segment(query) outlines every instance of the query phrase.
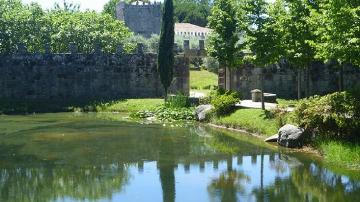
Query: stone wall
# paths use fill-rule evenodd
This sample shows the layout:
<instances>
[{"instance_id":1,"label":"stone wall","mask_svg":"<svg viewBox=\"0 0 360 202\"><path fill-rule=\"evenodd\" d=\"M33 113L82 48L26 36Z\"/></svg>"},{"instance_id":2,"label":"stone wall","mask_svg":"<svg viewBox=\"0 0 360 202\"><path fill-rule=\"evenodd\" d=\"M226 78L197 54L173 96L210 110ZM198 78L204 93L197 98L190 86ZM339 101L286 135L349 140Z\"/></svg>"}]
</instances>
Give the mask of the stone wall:
<instances>
[{"instance_id":1,"label":"stone wall","mask_svg":"<svg viewBox=\"0 0 360 202\"><path fill-rule=\"evenodd\" d=\"M29 54L22 52L15 55L7 55L0 56L0 99L35 100L96 100L126 98L148 98L161 97L163 94L163 89L159 80L159 75L157 71L157 54L143 53L141 49L136 54L105 54L101 53L87 54L72 53L66 54ZM175 59L176 63L174 71L174 81L171 88L173 93L177 92L181 92L185 94L189 94L189 75L188 60L179 54Z\"/></svg>"},{"instance_id":2,"label":"stone wall","mask_svg":"<svg viewBox=\"0 0 360 202\"><path fill-rule=\"evenodd\" d=\"M219 78L219 85L230 89L239 91L242 95L244 99L249 99L251 90L261 88L261 79L262 77L264 82L263 84L265 92L277 94L279 98L297 98L297 70L285 63L275 65L265 68L256 68L250 65L227 71L231 73L226 73L222 70L220 71ZM339 80L340 70L335 65L318 63L312 63L307 74L306 71L302 71L301 76L301 88L302 96L306 95L306 82L308 79L309 95L322 95L338 91L339 87ZM344 86L345 89L350 89L360 85L360 68L351 66L350 65L343 68Z\"/></svg>"},{"instance_id":3,"label":"stone wall","mask_svg":"<svg viewBox=\"0 0 360 202\"><path fill-rule=\"evenodd\" d=\"M161 4L159 3L148 4L140 2L137 2L133 4L127 4L122 1L117 4L116 9L116 13L117 19L125 22L126 26L130 28L130 30L136 33L144 36L149 38L153 34L160 34L161 24Z\"/></svg>"}]
</instances>

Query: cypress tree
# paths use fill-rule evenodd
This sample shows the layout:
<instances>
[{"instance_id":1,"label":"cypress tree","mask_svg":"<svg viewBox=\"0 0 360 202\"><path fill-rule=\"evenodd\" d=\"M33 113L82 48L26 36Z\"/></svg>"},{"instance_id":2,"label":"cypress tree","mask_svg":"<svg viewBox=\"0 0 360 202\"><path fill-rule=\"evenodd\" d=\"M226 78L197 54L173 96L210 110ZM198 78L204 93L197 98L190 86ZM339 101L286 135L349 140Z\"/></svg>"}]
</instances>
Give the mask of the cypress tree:
<instances>
[{"instance_id":1,"label":"cypress tree","mask_svg":"<svg viewBox=\"0 0 360 202\"><path fill-rule=\"evenodd\" d=\"M173 0L165 0L165 4L163 10L162 23L161 28L159 48L158 59L158 71L160 75L160 79L165 91L165 99L167 98L168 90L170 86L173 79L174 54L173 50L174 44L174 16Z\"/></svg>"}]
</instances>

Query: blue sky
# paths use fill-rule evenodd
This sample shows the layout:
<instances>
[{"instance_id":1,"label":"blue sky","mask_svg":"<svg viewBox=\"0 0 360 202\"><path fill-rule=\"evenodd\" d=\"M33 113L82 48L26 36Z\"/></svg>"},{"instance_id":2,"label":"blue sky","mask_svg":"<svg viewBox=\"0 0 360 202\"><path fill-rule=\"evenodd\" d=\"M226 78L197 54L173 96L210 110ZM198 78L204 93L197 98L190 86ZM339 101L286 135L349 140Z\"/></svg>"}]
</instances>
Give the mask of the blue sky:
<instances>
[{"instance_id":1,"label":"blue sky","mask_svg":"<svg viewBox=\"0 0 360 202\"><path fill-rule=\"evenodd\" d=\"M85 10L87 9L94 10L99 12L102 11L104 4L108 2L108 0L67 0L68 2L72 2L80 4L80 6L81 10ZM22 0L24 4L25 3L36 2L40 4L44 9L52 8L55 2L62 2L62 0ZM157 1L164 1L162 0L155 0Z\"/></svg>"}]
</instances>

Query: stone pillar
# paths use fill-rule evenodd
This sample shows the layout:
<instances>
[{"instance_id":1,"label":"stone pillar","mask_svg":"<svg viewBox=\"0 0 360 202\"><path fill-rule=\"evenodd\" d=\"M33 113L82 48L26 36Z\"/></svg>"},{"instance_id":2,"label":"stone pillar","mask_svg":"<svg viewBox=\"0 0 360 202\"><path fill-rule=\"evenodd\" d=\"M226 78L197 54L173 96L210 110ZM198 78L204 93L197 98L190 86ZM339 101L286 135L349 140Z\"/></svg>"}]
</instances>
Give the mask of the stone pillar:
<instances>
[{"instance_id":1,"label":"stone pillar","mask_svg":"<svg viewBox=\"0 0 360 202\"><path fill-rule=\"evenodd\" d=\"M27 54L27 47L22 43L21 43L17 45L17 53L22 55L23 54Z\"/></svg>"},{"instance_id":2,"label":"stone pillar","mask_svg":"<svg viewBox=\"0 0 360 202\"><path fill-rule=\"evenodd\" d=\"M125 3L124 1L120 1L116 6L116 17L118 20L125 21L125 16L124 14L125 10L124 12L125 8Z\"/></svg>"},{"instance_id":3,"label":"stone pillar","mask_svg":"<svg viewBox=\"0 0 360 202\"><path fill-rule=\"evenodd\" d=\"M218 85L220 89L225 89L226 85L225 87L225 78L226 80L225 69L223 68L219 68L218 73Z\"/></svg>"},{"instance_id":4,"label":"stone pillar","mask_svg":"<svg viewBox=\"0 0 360 202\"><path fill-rule=\"evenodd\" d=\"M184 48L184 50L189 50L190 48L190 41L188 40L184 40L183 44Z\"/></svg>"},{"instance_id":5,"label":"stone pillar","mask_svg":"<svg viewBox=\"0 0 360 202\"><path fill-rule=\"evenodd\" d=\"M76 54L78 51L77 47L75 43L71 42L69 45L69 50L71 54Z\"/></svg>"},{"instance_id":6,"label":"stone pillar","mask_svg":"<svg viewBox=\"0 0 360 202\"><path fill-rule=\"evenodd\" d=\"M123 53L123 45L122 44L118 44L116 48L116 55L122 55Z\"/></svg>"},{"instance_id":7,"label":"stone pillar","mask_svg":"<svg viewBox=\"0 0 360 202\"><path fill-rule=\"evenodd\" d=\"M137 46L137 53L142 55L143 53L144 55L144 44L142 43L138 43Z\"/></svg>"},{"instance_id":8,"label":"stone pillar","mask_svg":"<svg viewBox=\"0 0 360 202\"><path fill-rule=\"evenodd\" d=\"M46 54L51 54L51 47L50 43L46 43L44 46L45 55Z\"/></svg>"},{"instance_id":9,"label":"stone pillar","mask_svg":"<svg viewBox=\"0 0 360 202\"><path fill-rule=\"evenodd\" d=\"M101 46L99 42L95 42L94 45L94 54L98 54L97 55L102 53L102 51Z\"/></svg>"}]
</instances>

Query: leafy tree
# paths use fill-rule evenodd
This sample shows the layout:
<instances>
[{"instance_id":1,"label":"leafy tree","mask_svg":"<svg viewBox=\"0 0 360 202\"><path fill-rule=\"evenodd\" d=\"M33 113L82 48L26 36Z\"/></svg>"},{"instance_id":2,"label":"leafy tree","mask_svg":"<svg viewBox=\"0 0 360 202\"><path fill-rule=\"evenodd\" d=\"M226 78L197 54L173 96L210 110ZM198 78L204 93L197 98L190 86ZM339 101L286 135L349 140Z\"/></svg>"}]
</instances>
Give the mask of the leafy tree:
<instances>
[{"instance_id":1,"label":"leafy tree","mask_svg":"<svg viewBox=\"0 0 360 202\"><path fill-rule=\"evenodd\" d=\"M180 22L181 23L189 23L194 24L200 26L206 26L208 23L207 17L211 14L212 1L210 0L175 0L174 3L174 14L176 21Z\"/></svg>"},{"instance_id":2,"label":"leafy tree","mask_svg":"<svg viewBox=\"0 0 360 202\"><path fill-rule=\"evenodd\" d=\"M236 15L236 11L234 7L233 1L225 0L216 0L214 6L211 11L211 15L209 18L209 26L213 31L208 40L208 44L207 49L209 55L217 59L218 59L220 67L224 69L236 67L235 66L237 62L236 55L239 49L237 46L239 40L238 31L238 21Z\"/></svg>"},{"instance_id":3,"label":"leafy tree","mask_svg":"<svg viewBox=\"0 0 360 202\"><path fill-rule=\"evenodd\" d=\"M317 39L312 41L312 45L316 50L316 58L326 61L335 60L340 67L341 72L339 82L340 90L343 90L343 85L342 66L345 64L351 64L360 66L360 1L356 0L319 0L317 7L312 9L311 21L316 29Z\"/></svg>"},{"instance_id":4,"label":"leafy tree","mask_svg":"<svg viewBox=\"0 0 360 202\"><path fill-rule=\"evenodd\" d=\"M246 0L240 5L240 9L242 10L240 18L245 22L246 38L246 43L249 50L251 51L251 55L246 56L245 60L246 60L254 64L258 67L264 67L278 62L280 58L282 50L281 47L281 36L276 26L276 21L281 14L284 14L285 10L280 7L278 3L274 4L271 6L268 5L265 0ZM265 111L263 78L261 78L262 100L262 107Z\"/></svg>"},{"instance_id":5,"label":"leafy tree","mask_svg":"<svg viewBox=\"0 0 360 202\"><path fill-rule=\"evenodd\" d=\"M67 0L63 0L62 4L59 4L57 1L54 5L54 10L62 10L68 12L79 12L80 10L80 6L81 5L70 2L67 2Z\"/></svg>"},{"instance_id":6,"label":"leafy tree","mask_svg":"<svg viewBox=\"0 0 360 202\"><path fill-rule=\"evenodd\" d=\"M174 54L173 50L174 44L174 9L172 0L165 0L165 3L163 11L162 22L160 37L159 49L158 58L158 70L160 74L160 79L165 91L165 99L167 99L168 90L170 86L173 79Z\"/></svg>"},{"instance_id":7,"label":"leafy tree","mask_svg":"<svg viewBox=\"0 0 360 202\"><path fill-rule=\"evenodd\" d=\"M306 92L308 92L308 79L309 77L308 68L311 62L313 62L315 57L315 52L314 48L310 45L310 41L315 39L314 29L309 22L310 16L310 9L312 5L306 0L285 0L285 15L279 18L278 23L282 30L282 46L284 51L283 56L290 64L298 69L298 96L299 100L302 97L301 92L301 72L306 69L306 76L307 80L306 84Z\"/></svg>"},{"instance_id":8,"label":"leafy tree","mask_svg":"<svg viewBox=\"0 0 360 202\"><path fill-rule=\"evenodd\" d=\"M79 48L79 52L88 53L93 52L94 43L98 43L103 47L103 51L108 52L115 52L116 45L123 42L133 34L126 27L123 22L116 20L105 14L98 14L90 11L82 12L78 11L66 3L64 8L60 7L49 11L43 11L38 4L23 5L20 0L0 0L0 53L9 53L14 52L19 44L24 44L27 48L29 52L44 52L44 44L50 43L53 52L67 52L69 43L73 41ZM129 48L126 45L126 50Z\"/></svg>"},{"instance_id":9,"label":"leafy tree","mask_svg":"<svg viewBox=\"0 0 360 202\"><path fill-rule=\"evenodd\" d=\"M116 5L122 0L109 0L104 6L102 13L111 15L112 17L116 18Z\"/></svg>"}]
</instances>

